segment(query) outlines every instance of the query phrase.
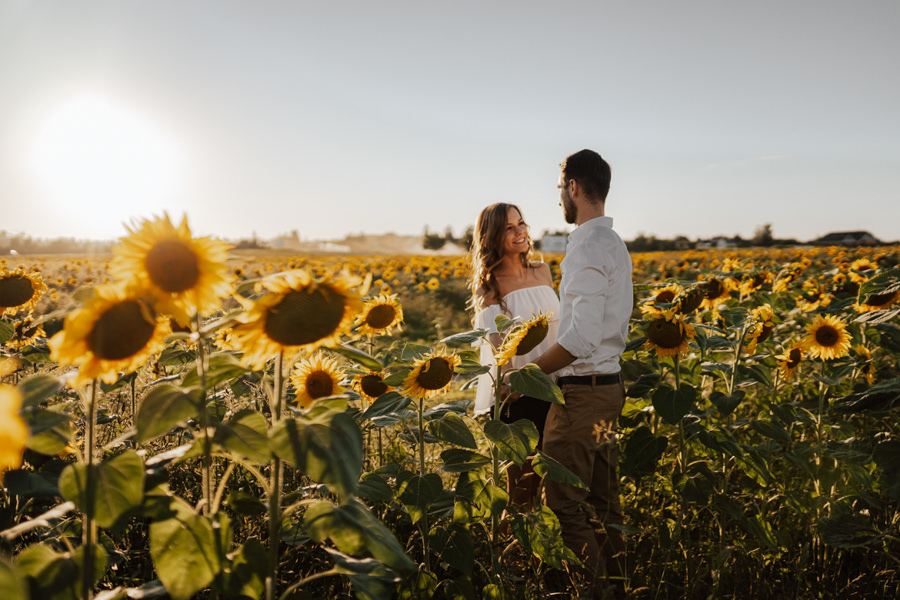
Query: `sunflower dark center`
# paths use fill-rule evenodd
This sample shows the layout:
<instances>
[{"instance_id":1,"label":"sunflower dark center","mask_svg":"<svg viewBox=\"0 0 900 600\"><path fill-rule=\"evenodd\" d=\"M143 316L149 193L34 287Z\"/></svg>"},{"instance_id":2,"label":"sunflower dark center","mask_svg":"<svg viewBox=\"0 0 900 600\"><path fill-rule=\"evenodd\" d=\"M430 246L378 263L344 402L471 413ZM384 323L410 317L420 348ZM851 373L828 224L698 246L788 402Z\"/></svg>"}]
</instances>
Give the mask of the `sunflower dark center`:
<instances>
[{"instance_id":1,"label":"sunflower dark center","mask_svg":"<svg viewBox=\"0 0 900 600\"><path fill-rule=\"evenodd\" d=\"M679 347L685 339L680 324L662 319L657 319L649 325L647 334L650 341L660 348L671 349Z\"/></svg>"},{"instance_id":2,"label":"sunflower dark center","mask_svg":"<svg viewBox=\"0 0 900 600\"><path fill-rule=\"evenodd\" d=\"M189 289L196 285L200 275L198 259L193 250L186 244L180 241L169 240L156 243L147 253L144 264L152 282L168 293L178 293Z\"/></svg>"},{"instance_id":3,"label":"sunflower dark center","mask_svg":"<svg viewBox=\"0 0 900 600\"><path fill-rule=\"evenodd\" d=\"M865 300L865 304L869 306L880 306L888 304L893 300L896 295L896 292L887 293L875 294L870 296Z\"/></svg>"},{"instance_id":4,"label":"sunflower dark center","mask_svg":"<svg viewBox=\"0 0 900 600\"><path fill-rule=\"evenodd\" d=\"M761 343L767 340L772 332L773 328L772 326L768 326L764 324L762 328L761 332L757 339L757 343Z\"/></svg>"},{"instance_id":5,"label":"sunflower dark center","mask_svg":"<svg viewBox=\"0 0 900 600\"><path fill-rule=\"evenodd\" d=\"M287 293L279 303L269 309L266 319L265 331L268 337L277 343L287 346L297 346L311 344L333 334L343 319L345 309L344 296L328 287L320 286L310 291L306 289Z\"/></svg>"},{"instance_id":6,"label":"sunflower dark center","mask_svg":"<svg viewBox=\"0 0 900 600\"><path fill-rule=\"evenodd\" d=\"M389 327L393 322L396 315L396 311L394 307L388 304L380 304L371 308L366 315L366 322L372 329L383 329Z\"/></svg>"},{"instance_id":7,"label":"sunflower dark center","mask_svg":"<svg viewBox=\"0 0 900 600\"><path fill-rule=\"evenodd\" d=\"M26 303L32 298L34 291L32 283L30 279L22 275L12 275L0 279L0 307L7 308L19 306Z\"/></svg>"},{"instance_id":8,"label":"sunflower dark center","mask_svg":"<svg viewBox=\"0 0 900 600\"><path fill-rule=\"evenodd\" d=\"M369 374L362 377L360 383L360 387L364 393L373 398L377 398L388 391L388 387L382 380L380 376L373 374Z\"/></svg>"},{"instance_id":9,"label":"sunflower dark center","mask_svg":"<svg viewBox=\"0 0 900 600\"><path fill-rule=\"evenodd\" d=\"M724 290L723 284L718 280L713 278L706 282L706 298L712 300L713 300L721 296Z\"/></svg>"},{"instance_id":10,"label":"sunflower dark center","mask_svg":"<svg viewBox=\"0 0 900 600\"><path fill-rule=\"evenodd\" d=\"M453 368L450 362L446 359L442 357L434 357L424 365L416 379L417 384L421 387L427 390L436 390L445 387L451 380L453 373Z\"/></svg>"},{"instance_id":11,"label":"sunflower dark center","mask_svg":"<svg viewBox=\"0 0 900 600\"><path fill-rule=\"evenodd\" d=\"M675 292L672 290L664 290L657 294L654 300L655 303L670 303L674 300L675 296Z\"/></svg>"},{"instance_id":12,"label":"sunflower dark center","mask_svg":"<svg viewBox=\"0 0 900 600\"><path fill-rule=\"evenodd\" d=\"M149 309L138 300L126 300L109 307L96 321L88 337L88 347L101 360L122 360L130 357L141 351L152 337L155 329L155 324L149 314Z\"/></svg>"},{"instance_id":13,"label":"sunflower dark center","mask_svg":"<svg viewBox=\"0 0 900 600\"><path fill-rule=\"evenodd\" d=\"M788 354L788 359L785 365L789 368L794 368L799 365L802 355L800 350L794 347Z\"/></svg>"},{"instance_id":14,"label":"sunflower dark center","mask_svg":"<svg viewBox=\"0 0 900 600\"><path fill-rule=\"evenodd\" d=\"M818 328L815 333L815 338L818 345L825 347L832 347L836 345L839 339L839 332L833 327L829 325L823 325Z\"/></svg>"},{"instance_id":15,"label":"sunflower dark center","mask_svg":"<svg viewBox=\"0 0 900 600\"><path fill-rule=\"evenodd\" d=\"M679 312L686 314L691 312L701 305L703 298L703 291L693 290L686 295L681 301L679 308Z\"/></svg>"},{"instance_id":16,"label":"sunflower dark center","mask_svg":"<svg viewBox=\"0 0 900 600\"><path fill-rule=\"evenodd\" d=\"M548 332L548 326L541 323L536 323L530 327L528 331L520 341L517 347L516 354L518 357L526 354L532 350L545 339Z\"/></svg>"},{"instance_id":17,"label":"sunflower dark center","mask_svg":"<svg viewBox=\"0 0 900 600\"><path fill-rule=\"evenodd\" d=\"M314 399L332 395L334 384L332 377L326 372L321 370L312 372L306 377L305 384L307 395Z\"/></svg>"}]
</instances>

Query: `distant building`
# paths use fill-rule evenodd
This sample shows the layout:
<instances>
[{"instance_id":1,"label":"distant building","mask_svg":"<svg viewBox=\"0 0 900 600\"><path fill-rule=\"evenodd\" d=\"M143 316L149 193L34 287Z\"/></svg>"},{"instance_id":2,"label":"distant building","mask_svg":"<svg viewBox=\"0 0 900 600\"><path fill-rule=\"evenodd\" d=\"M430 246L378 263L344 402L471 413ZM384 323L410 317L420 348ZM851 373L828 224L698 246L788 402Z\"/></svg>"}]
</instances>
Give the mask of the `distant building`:
<instances>
[{"instance_id":1,"label":"distant building","mask_svg":"<svg viewBox=\"0 0 900 600\"><path fill-rule=\"evenodd\" d=\"M706 240L697 242L696 248L701 249L708 249L713 248L720 249L736 247L737 245L734 239L720 236Z\"/></svg>"},{"instance_id":2,"label":"distant building","mask_svg":"<svg viewBox=\"0 0 900 600\"><path fill-rule=\"evenodd\" d=\"M549 253L565 253L567 242L567 236L561 235L544 235L541 239L541 251Z\"/></svg>"},{"instance_id":3,"label":"distant building","mask_svg":"<svg viewBox=\"0 0 900 600\"><path fill-rule=\"evenodd\" d=\"M834 232L812 241L811 244L819 246L873 246L881 244L879 240L866 231L852 231L850 232Z\"/></svg>"}]
</instances>

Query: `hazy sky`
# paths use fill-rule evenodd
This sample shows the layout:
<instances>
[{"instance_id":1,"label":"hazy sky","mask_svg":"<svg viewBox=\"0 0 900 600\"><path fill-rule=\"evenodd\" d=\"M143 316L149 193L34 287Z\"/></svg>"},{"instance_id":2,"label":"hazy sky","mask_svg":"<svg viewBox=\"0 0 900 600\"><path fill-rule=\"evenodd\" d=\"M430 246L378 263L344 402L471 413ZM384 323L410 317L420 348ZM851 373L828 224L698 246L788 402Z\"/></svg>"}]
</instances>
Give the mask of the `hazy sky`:
<instances>
[{"instance_id":1,"label":"hazy sky","mask_svg":"<svg viewBox=\"0 0 900 600\"><path fill-rule=\"evenodd\" d=\"M256 234L263 239L296 229L303 239L337 239L350 232L420 234L424 229L460 234L486 205L499 201L519 203L535 234L565 228L556 187L560 161L568 154L586 147L599 151L614 167L607 209L625 240L638 235L705 237L721 234L751 237L759 226L771 222L774 236L810 239L832 231L863 229L886 241L900 237L900 1L721 1L309 2L0 0L0 229L37 237L116 238L126 233L122 222L167 211L176 219L186 212L194 233L235 239Z\"/></svg>"}]
</instances>

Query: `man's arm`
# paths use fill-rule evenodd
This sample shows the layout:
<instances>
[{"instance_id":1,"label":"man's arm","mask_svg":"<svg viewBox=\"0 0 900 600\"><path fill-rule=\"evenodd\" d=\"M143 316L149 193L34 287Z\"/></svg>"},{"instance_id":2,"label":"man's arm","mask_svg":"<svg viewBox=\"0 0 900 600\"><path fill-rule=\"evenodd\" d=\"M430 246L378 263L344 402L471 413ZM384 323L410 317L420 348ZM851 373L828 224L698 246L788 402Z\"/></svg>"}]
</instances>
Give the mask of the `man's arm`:
<instances>
[{"instance_id":1,"label":"man's arm","mask_svg":"<svg viewBox=\"0 0 900 600\"><path fill-rule=\"evenodd\" d=\"M555 343L539 357L534 362L545 374L550 374L572 363L577 358L558 343Z\"/></svg>"}]
</instances>

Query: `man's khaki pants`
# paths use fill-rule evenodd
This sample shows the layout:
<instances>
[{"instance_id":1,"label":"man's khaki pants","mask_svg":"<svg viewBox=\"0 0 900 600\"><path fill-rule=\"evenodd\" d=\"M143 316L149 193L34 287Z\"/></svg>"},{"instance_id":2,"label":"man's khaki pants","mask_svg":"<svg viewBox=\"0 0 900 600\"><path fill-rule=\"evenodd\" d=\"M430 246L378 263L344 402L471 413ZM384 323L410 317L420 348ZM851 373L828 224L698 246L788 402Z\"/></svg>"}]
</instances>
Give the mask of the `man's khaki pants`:
<instances>
[{"instance_id":1,"label":"man's khaki pants","mask_svg":"<svg viewBox=\"0 0 900 600\"><path fill-rule=\"evenodd\" d=\"M607 528L607 524L623 524L623 516L619 499L619 486L616 468L617 454L615 431L617 420L624 405L624 386L621 382L607 385L565 385L561 387L566 405L551 405L544 431L543 451L577 475L590 489L581 489L571 485L545 480L545 501L560 521L564 543L584 562L587 577L599 587L616 583L620 584L624 569L625 547L624 536L619 529ZM607 576L619 580L602 583Z\"/></svg>"}]
</instances>

